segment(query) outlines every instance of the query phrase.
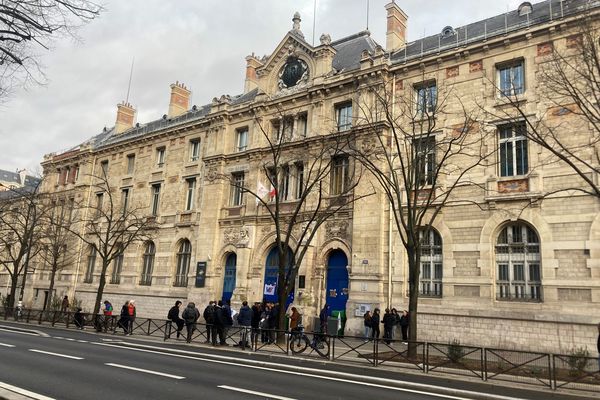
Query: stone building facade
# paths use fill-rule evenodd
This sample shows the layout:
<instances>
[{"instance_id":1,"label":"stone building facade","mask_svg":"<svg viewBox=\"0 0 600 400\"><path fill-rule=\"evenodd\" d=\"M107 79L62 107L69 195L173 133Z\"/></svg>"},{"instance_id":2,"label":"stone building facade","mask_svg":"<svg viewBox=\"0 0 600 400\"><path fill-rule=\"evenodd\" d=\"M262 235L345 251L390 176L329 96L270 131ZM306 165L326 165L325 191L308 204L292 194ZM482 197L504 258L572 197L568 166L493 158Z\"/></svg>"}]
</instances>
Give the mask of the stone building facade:
<instances>
[{"instance_id":1,"label":"stone building facade","mask_svg":"<svg viewBox=\"0 0 600 400\"><path fill-rule=\"evenodd\" d=\"M575 39L582 16L596 13L597 2L548 0L535 4L523 3L518 10L459 28L446 27L440 34L406 43L407 16L395 2L388 4L386 48L376 43L366 31L334 41L325 33L316 47L306 42L296 13L292 28L268 57L248 56L244 94L223 96L202 107L190 106L190 90L180 83L171 84L171 102L166 116L150 123L135 124L135 108L119 103L115 125L65 153L47 155L42 164L45 174L43 191L64 193L84 203L98 200L88 177L105 168L112 186L158 222L153 240L130 247L123 257L119 284L108 284L104 295L115 303L131 298L137 299L139 315L163 316L176 299L188 299L200 304L228 295L236 307L242 300L259 301L265 296L269 260L273 247L273 231L260 206L248 196L217 177L226 174L243 180L251 189L265 181L261 174L267 143L258 130L267 129L273 134L289 134L289 144L299 149L315 136L356 129L360 108L370 100L361 87L387 81L397 96L418 96L422 88L439 92L451 87L469 106L486 115L495 115L505 107L501 93L507 75L529 114L536 118L559 118L568 122L569 115L547 113L551 107L537 81L540 66L547 61L552 47L565 48ZM434 225L428 253L423 258L419 339L446 343L455 338L466 344L561 352L580 346L594 347L600 297L600 202L590 195L561 192L545 199L545 194L570 185L578 177L564 164L543 164L544 151L504 128L504 121L490 118L485 124L499 133L489 145L516 152L509 158L499 151L496 158L472 172L471 180L477 184L457 191L466 202L446 207ZM316 315L325 302L337 297L345 306L348 332L361 332L363 310L389 306L407 308L407 259L395 230L385 196L380 192L354 204L342 217L332 219L320 229L299 272L294 301L305 315ZM90 249L80 243L76 265L60 273L56 291L77 297L91 308L97 285ZM37 270L31 289L43 289L48 280L42 268ZM298 188L301 171L294 163L289 186L290 194ZM587 126L569 133L573 140L585 140ZM441 126L442 130L454 129L456 116L448 115ZM197 272L205 272L203 288L195 286ZM356 190L367 190L367 181Z\"/></svg>"}]
</instances>

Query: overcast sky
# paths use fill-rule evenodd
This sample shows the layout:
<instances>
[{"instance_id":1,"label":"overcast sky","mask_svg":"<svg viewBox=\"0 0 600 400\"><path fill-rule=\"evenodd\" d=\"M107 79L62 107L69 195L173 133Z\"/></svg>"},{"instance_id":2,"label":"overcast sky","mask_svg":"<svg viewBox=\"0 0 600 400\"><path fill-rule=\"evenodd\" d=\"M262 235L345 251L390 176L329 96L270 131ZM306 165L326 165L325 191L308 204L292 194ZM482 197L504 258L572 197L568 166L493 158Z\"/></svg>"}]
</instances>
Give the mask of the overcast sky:
<instances>
[{"instance_id":1,"label":"overcast sky","mask_svg":"<svg viewBox=\"0 0 600 400\"><path fill-rule=\"evenodd\" d=\"M61 40L42 59L48 81L47 85L17 90L12 97L0 107L0 168L10 170L21 168L36 169L45 154L71 147L100 132L104 126L113 127L116 115L116 104L125 99L131 62L136 57L129 101L138 109L137 122L143 123L157 119L167 112L170 92L169 85L177 80L193 90L192 104L202 105L223 94L240 94L243 89L245 73L245 57L253 52L260 56L271 53L292 26L291 18L296 10L302 14L302 29L308 42L312 42L314 0L105 0L106 10L98 19L79 30L81 41ZM458 26L505 12L508 7L515 9L522 1L516 0L396 0L409 16L408 41L439 32L447 25ZM317 0L316 43L322 33L329 33L334 40L366 29L366 0ZM370 0L369 30L376 41L385 47L386 16L384 6L389 0Z\"/></svg>"}]
</instances>

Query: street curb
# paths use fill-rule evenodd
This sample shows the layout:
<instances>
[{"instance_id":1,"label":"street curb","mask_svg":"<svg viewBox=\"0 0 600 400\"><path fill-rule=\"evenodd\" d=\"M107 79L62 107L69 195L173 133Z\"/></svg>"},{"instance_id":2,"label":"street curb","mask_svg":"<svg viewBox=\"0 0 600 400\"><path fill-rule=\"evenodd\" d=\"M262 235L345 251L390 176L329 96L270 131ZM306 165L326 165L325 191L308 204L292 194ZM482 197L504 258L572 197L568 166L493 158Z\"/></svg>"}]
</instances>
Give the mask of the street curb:
<instances>
[{"instance_id":1,"label":"street curb","mask_svg":"<svg viewBox=\"0 0 600 400\"><path fill-rule=\"evenodd\" d=\"M0 325L0 329L8 330L13 331L27 333L34 334L43 337L48 337L50 336L46 333L38 330L21 328L8 325Z\"/></svg>"},{"instance_id":2,"label":"street curb","mask_svg":"<svg viewBox=\"0 0 600 400\"><path fill-rule=\"evenodd\" d=\"M0 389L0 400L27 400L32 399L31 397L27 397L8 390L1 388Z\"/></svg>"}]
</instances>

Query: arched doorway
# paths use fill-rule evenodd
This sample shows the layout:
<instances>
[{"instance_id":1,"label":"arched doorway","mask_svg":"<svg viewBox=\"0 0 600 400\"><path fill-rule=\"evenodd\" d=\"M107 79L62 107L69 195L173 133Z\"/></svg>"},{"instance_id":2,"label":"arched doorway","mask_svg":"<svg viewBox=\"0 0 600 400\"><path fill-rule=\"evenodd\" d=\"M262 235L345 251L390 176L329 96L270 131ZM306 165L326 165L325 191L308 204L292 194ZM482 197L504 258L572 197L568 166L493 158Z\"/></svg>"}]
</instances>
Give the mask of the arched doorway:
<instances>
[{"instance_id":1,"label":"arched doorway","mask_svg":"<svg viewBox=\"0 0 600 400\"><path fill-rule=\"evenodd\" d=\"M344 252L340 250L333 250L328 257L327 270L326 303L330 305L332 316L337 316L338 313L343 313L341 318L345 318L346 305L348 298L349 279L347 270L348 260Z\"/></svg>"},{"instance_id":2,"label":"arched doorway","mask_svg":"<svg viewBox=\"0 0 600 400\"><path fill-rule=\"evenodd\" d=\"M275 245L270 251L266 259L263 296L263 300L267 302L278 302L278 296L277 292L278 288L278 281L279 259L278 251ZM285 309L287 309L287 306L293 302L294 296L294 289L289 294L286 302ZM292 255L289 253L286 271L288 271L292 262Z\"/></svg>"},{"instance_id":3,"label":"arched doorway","mask_svg":"<svg viewBox=\"0 0 600 400\"><path fill-rule=\"evenodd\" d=\"M224 279L223 288L222 299L224 302L231 299L236 285L236 273L237 255L234 253L230 253L226 258Z\"/></svg>"}]
</instances>

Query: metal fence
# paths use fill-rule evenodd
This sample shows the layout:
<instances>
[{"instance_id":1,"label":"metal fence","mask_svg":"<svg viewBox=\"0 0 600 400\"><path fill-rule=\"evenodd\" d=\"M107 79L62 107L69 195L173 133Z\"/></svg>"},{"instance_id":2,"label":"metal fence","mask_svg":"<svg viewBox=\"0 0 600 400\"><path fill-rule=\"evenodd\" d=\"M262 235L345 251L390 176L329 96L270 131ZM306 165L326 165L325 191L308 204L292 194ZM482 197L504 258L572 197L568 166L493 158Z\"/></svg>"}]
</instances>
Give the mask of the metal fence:
<instances>
[{"instance_id":1,"label":"metal fence","mask_svg":"<svg viewBox=\"0 0 600 400\"><path fill-rule=\"evenodd\" d=\"M213 325L195 324L189 338L186 326L177 334L178 327L174 322L159 319L137 318L125 325L117 315L109 316L80 313L76 320L74 312L10 308L0 307L0 319L32 324L58 326L74 329L92 329L114 335L125 334L159 337L165 340L176 340L227 346L235 346L242 350L324 359L334 362L343 362L375 367L384 365L421 371L425 373L434 372L444 374L476 377L485 381L498 380L539 386L554 389L567 389L594 392L600 392L600 360L582 351L566 355L466 346L457 342L451 343L408 342L396 340L366 338L357 336L322 335L318 333L305 332L306 337L314 341L316 337L327 343L318 353L311 344L300 354L290 347L299 342L295 333L283 330L235 326L231 327L217 327Z\"/></svg>"}]
</instances>

